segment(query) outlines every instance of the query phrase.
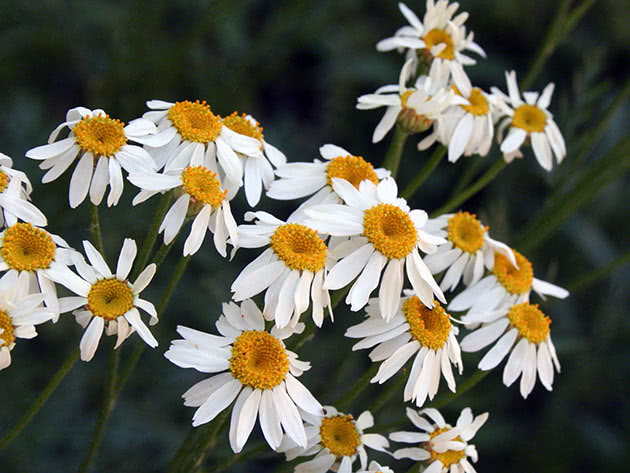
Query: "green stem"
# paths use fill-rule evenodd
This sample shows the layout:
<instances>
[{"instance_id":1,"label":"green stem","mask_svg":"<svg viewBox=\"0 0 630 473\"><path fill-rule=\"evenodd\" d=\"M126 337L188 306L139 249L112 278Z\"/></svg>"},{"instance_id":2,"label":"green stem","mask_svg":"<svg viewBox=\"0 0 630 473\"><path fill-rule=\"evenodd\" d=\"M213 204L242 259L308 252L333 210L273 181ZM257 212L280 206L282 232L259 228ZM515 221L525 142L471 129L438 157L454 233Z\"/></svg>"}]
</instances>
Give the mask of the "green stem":
<instances>
[{"instance_id":1,"label":"green stem","mask_svg":"<svg viewBox=\"0 0 630 473\"><path fill-rule=\"evenodd\" d=\"M368 409L374 416L389 400L389 399L401 389L407 379L406 373L398 373L395 379L389 382L389 385L386 390L369 405Z\"/></svg>"},{"instance_id":2,"label":"green stem","mask_svg":"<svg viewBox=\"0 0 630 473\"><path fill-rule=\"evenodd\" d=\"M398 124L395 128L393 137L388 150L385 156L382 166L386 169L390 170L392 178L396 178L405 142L408 136L408 133L404 131Z\"/></svg>"},{"instance_id":3,"label":"green stem","mask_svg":"<svg viewBox=\"0 0 630 473\"><path fill-rule=\"evenodd\" d=\"M419 472L421 467L424 464L421 462L417 462L411 467L407 470L407 473L417 473Z\"/></svg>"},{"instance_id":4,"label":"green stem","mask_svg":"<svg viewBox=\"0 0 630 473\"><path fill-rule=\"evenodd\" d=\"M579 276L571 281L567 286L572 294L585 288L611 273L617 269L627 264L630 264L630 251L628 251L609 263L591 272Z\"/></svg>"},{"instance_id":5,"label":"green stem","mask_svg":"<svg viewBox=\"0 0 630 473\"><path fill-rule=\"evenodd\" d=\"M422 185L431 174L445 155L447 148L441 145L439 145L434 151L429 159L420 171L407 186L404 190L401 195L405 199L409 200Z\"/></svg>"},{"instance_id":6,"label":"green stem","mask_svg":"<svg viewBox=\"0 0 630 473\"><path fill-rule=\"evenodd\" d=\"M7 447L12 440L26 427L39 410L46 402L50 396L75 364L79 357L79 350L77 346L64 361L51 380L34 401L26 412L10 431L5 434L0 440L0 451Z\"/></svg>"},{"instance_id":7,"label":"green stem","mask_svg":"<svg viewBox=\"0 0 630 473\"><path fill-rule=\"evenodd\" d=\"M455 195L468 186L476 174L479 168L483 161L479 156L474 158L468 158L467 160L468 162L464 171L460 176L452 192L451 196Z\"/></svg>"},{"instance_id":8,"label":"green stem","mask_svg":"<svg viewBox=\"0 0 630 473\"><path fill-rule=\"evenodd\" d=\"M152 262L158 266L161 264L169 252L175 242L175 238L168 244L162 244L154 256Z\"/></svg>"},{"instance_id":9,"label":"green stem","mask_svg":"<svg viewBox=\"0 0 630 473\"><path fill-rule=\"evenodd\" d=\"M243 453L233 455L227 460L215 466L208 473L217 473L221 472L225 470L234 464L238 462L252 458L269 451L269 445L265 442L260 442L259 444L249 449Z\"/></svg>"},{"instance_id":10,"label":"green stem","mask_svg":"<svg viewBox=\"0 0 630 473\"><path fill-rule=\"evenodd\" d=\"M375 376L378 369L378 365L373 362L368 369L363 375L348 391L348 392L333 404L336 408L341 409L345 408L350 402L370 384L370 380Z\"/></svg>"},{"instance_id":11,"label":"green stem","mask_svg":"<svg viewBox=\"0 0 630 473\"><path fill-rule=\"evenodd\" d=\"M90 231L92 243L101 254L105 258L104 248L101 231L99 215L98 210L98 206L91 203L89 204L90 214Z\"/></svg>"},{"instance_id":12,"label":"green stem","mask_svg":"<svg viewBox=\"0 0 630 473\"><path fill-rule=\"evenodd\" d=\"M438 409L450 403L471 389L476 385L490 373L490 371L483 371L479 370L464 381L458 384L457 389L455 393L450 392L439 395L431 402L423 406L424 409L430 407Z\"/></svg>"}]
</instances>

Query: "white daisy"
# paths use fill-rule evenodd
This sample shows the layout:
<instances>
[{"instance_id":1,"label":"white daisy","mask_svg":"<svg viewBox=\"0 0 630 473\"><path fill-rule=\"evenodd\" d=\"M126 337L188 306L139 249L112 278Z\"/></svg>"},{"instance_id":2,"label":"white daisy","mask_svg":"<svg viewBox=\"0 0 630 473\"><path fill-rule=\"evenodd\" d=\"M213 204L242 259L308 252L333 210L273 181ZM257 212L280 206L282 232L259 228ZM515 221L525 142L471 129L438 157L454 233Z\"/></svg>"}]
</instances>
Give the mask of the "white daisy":
<instances>
[{"instance_id":1,"label":"white daisy","mask_svg":"<svg viewBox=\"0 0 630 473\"><path fill-rule=\"evenodd\" d=\"M324 473L330 470L340 473L352 473L352 464L358 456L360 460L361 469L366 470L368 462L366 447L386 453L389 443L384 436L374 433L363 433L367 429L373 427L374 419L370 411L364 411L355 421L352 415L343 414L331 406L324 406L324 417L320 417L309 419L310 424L305 428L307 437L307 444L305 448L301 448L290 439L285 436L279 451L285 452L287 461L300 457L315 455L312 459L295 466L294 473Z\"/></svg>"},{"instance_id":2,"label":"white daisy","mask_svg":"<svg viewBox=\"0 0 630 473\"><path fill-rule=\"evenodd\" d=\"M341 147L331 144L326 144L319 148L320 154L325 161L315 160L311 163L289 163L276 169L276 174L280 179L273 182L267 194L270 198L282 200L291 200L313 195L299 207L303 208L310 205L330 203L342 203L341 199L334 191L332 184L332 178L342 178L353 184L357 189L362 181L367 179L377 185L379 180L390 176L390 172L382 168L375 168L361 156L356 156Z\"/></svg>"},{"instance_id":3,"label":"white daisy","mask_svg":"<svg viewBox=\"0 0 630 473\"><path fill-rule=\"evenodd\" d=\"M236 399L232 410L229 435L230 446L236 454L240 452L248 439L258 416L264 437L272 449L276 450L280 446L283 430L298 445L306 448L307 440L302 418L303 411L315 416L322 416L322 406L296 378L310 368L310 363L298 360L297 355L286 349L283 341L292 331L272 329L270 333L265 330L265 323L261 312L252 300L244 300L240 307L232 302L223 305L223 312L216 324L220 337L178 325L177 331L185 339L173 341L165 357L178 366L185 368L193 368L205 373L218 373L196 384L183 394L184 405L198 408L193 417L193 426L197 426L211 421Z\"/></svg>"},{"instance_id":4,"label":"white daisy","mask_svg":"<svg viewBox=\"0 0 630 473\"><path fill-rule=\"evenodd\" d=\"M31 184L25 173L12 168L12 158L0 152L0 227L5 226L9 227L17 223L18 219L31 223L37 226L47 226L47 220L44 214L34 205L28 201L32 188Z\"/></svg>"},{"instance_id":5,"label":"white daisy","mask_svg":"<svg viewBox=\"0 0 630 473\"><path fill-rule=\"evenodd\" d=\"M448 243L440 246L436 252L425 257L424 261L434 276L448 268L439 286L443 291L455 289L462 278L465 285L469 286L479 281L484 274L484 266L490 270L494 267L494 253L498 252L508 258L514 266L516 262L513 252L508 246L489 237L488 227L483 226L476 216L467 212L459 212L455 214L445 214L428 221L425 227L427 231L446 238Z\"/></svg>"},{"instance_id":6,"label":"white daisy","mask_svg":"<svg viewBox=\"0 0 630 473\"><path fill-rule=\"evenodd\" d=\"M169 244L177 235L187 217L194 217L190 233L185 242L183 255L192 255L198 251L209 229L214 235L215 247L222 256L226 257L226 244L228 235L233 245L238 244L237 226L231 212L229 201L230 195L235 193L234 188L225 190L217 172L215 157L194 144L189 144L187 148L195 148L193 155L181 152L176 159L167 164L163 174L151 173L129 174L129 180L142 190L133 201L135 205L160 192L175 190L176 201L167 212L158 231L164 233L164 243Z\"/></svg>"},{"instance_id":7,"label":"white daisy","mask_svg":"<svg viewBox=\"0 0 630 473\"><path fill-rule=\"evenodd\" d=\"M407 416L421 432L393 432L390 436L391 441L415 444L420 446L399 449L393 452L394 458L399 459L406 458L416 461L426 461L431 462L423 473L477 473L469 460L476 462L478 458L476 447L469 443L488 418L488 412L473 418L472 412L470 408L463 409L458 419L455 427L447 424L442 416L436 409L430 408L417 411L407 408Z\"/></svg>"},{"instance_id":8,"label":"white daisy","mask_svg":"<svg viewBox=\"0 0 630 473\"><path fill-rule=\"evenodd\" d=\"M259 148L254 153L246 154L236 152L243 160L244 186L245 194L248 204L252 207L256 206L260 199L263 185L266 191L274 181L274 171L272 165L277 168L286 164L286 157L282 152L264 140L263 129L260 125L252 116L234 112L223 119L223 124L233 131L242 135L251 137L259 141Z\"/></svg>"},{"instance_id":9,"label":"white daisy","mask_svg":"<svg viewBox=\"0 0 630 473\"><path fill-rule=\"evenodd\" d=\"M481 327L466 336L461 343L462 350L466 352L476 352L497 341L495 345L487 352L478 365L479 369L486 371L495 368L507 355L512 350L503 372L503 382L508 387L521 375L520 390L521 394L525 399L533 389L536 379L536 373L545 388L551 392L554 375L554 364L556 370L560 373L560 365L550 335L550 328L551 320L535 305L528 302L523 302L518 304L498 309L494 318L483 323Z\"/></svg>"},{"instance_id":10,"label":"white daisy","mask_svg":"<svg viewBox=\"0 0 630 473\"><path fill-rule=\"evenodd\" d=\"M522 156L519 149L528 138L532 146L535 156L539 163L545 170L550 171L553 163L552 150L559 164L566 155L566 146L562 134L553 119L553 115L547 110L550 103L554 87L553 83L548 84L540 95L536 92L523 92L524 102L521 98L516 78L516 71L506 72L506 78L509 97L496 88L491 89L504 118L499 125L499 139L504 157L507 162L511 162L514 158ZM501 138L503 130L509 125L509 129L504 139Z\"/></svg>"},{"instance_id":11,"label":"white daisy","mask_svg":"<svg viewBox=\"0 0 630 473\"><path fill-rule=\"evenodd\" d=\"M193 155L198 154L207 154L217 159L219 164L227 179L235 183L240 187L243 183L243 165L236 152L249 156L260 152L260 143L257 139L234 132L228 126L224 126L220 116L214 114L205 101L183 101L174 103L157 100L149 100L146 105L152 110L144 114L143 117L156 123L161 142L147 145L146 148L157 162L158 170L175 159L188 166Z\"/></svg>"},{"instance_id":12,"label":"white daisy","mask_svg":"<svg viewBox=\"0 0 630 473\"><path fill-rule=\"evenodd\" d=\"M318 327L322 325L324 314L324 307L328 307L332 318L332 311L328 291L322 288L327 268L328 250L325 243L314 230L289 218L289 222L284 222L265 212L246 212L245 221L257 220L255 225L242 225L238 227L239 247L250 248L269 247L245 268L232 284L233 299L238 302L265 291L265 304L263 313L268 320L274 320L279 328L283 328L289 324L293 326L297 323L301 314L307 310L312 300L312 317Z\"/></svg>"},{"instance_id":13,"label":"white daisy","mask_svg":"<svg viewBox=\"0 0 630 473\"><path fill-rule=\"evenodd\" d=\"M158 322L157 313L152 303L139 297L140 293L149 285L156 271L156 264L149 264L132 283L127 280L138 250L133 239L125 239L117 264L116 273L112 273L101 254L87 241L83 241L84 250L91 265L88 265L79 253L73 253L73 261L79 276L65 266L57 264L51 265L47 272L50 277L78 295L78 297L66 297L59 300L62 313L72 310L77 322L86 329L80 343L81 360L91 361L99 343L105 327L107 336L117 334L116 349L130 335L135 331L152 349L159 344L140 317L139 308L151 315L151 326Z\"/></svg>"},{"instance_id":14,"label":"white daisy","mask_svg":"<svg viewBox=\"0 0 630 473\"><path fill-rule=\"evenodd\" d=\"M13 272L10 276L4 277L0 283L0 371L11 364L11 351L15 346L15 338L30 339L38 335L34 326L53 319L54 313L41 305L45 295L39 293L29 294L29 279L26 273L18 274Z\"/></svg>"},{"instance_id":15,"label":"white daisy","mask_svg":"<svg viewBox=\"0 0 630 473\"><path fill-rule=\"evenodd\" d=\"M378 462L374 461L370 461L370 463L367 470L362 470L357 473L395 473L389 467L381 465Z\"/></svg>"},{"instance_id":16,"label":"white daisy","mask_svg":"<svg viewBox=\"0 0 630 473\"><path fill-rule=\"evenodd\" d=\"M364 339L353 346L353 350L376 347L369 354L373 362L383 361L376 375L370 382L382 384L396 373L416 354L404 391L404 401L415 401L418 408L423 405L427 396L432 400L437 392L441 373L446 380L450 390L455 393L456 385L450 364L456 365L462 374L463 366L460 350L456 337L459 329L451 324L450 317L436 300L432 309L427 308L418 297L412 295L411 291L406 291L406 296L396 314L389 322L385 321L380 313L377 300L372 298L366 308L367 319L359 324L351 327L344 333L347 337Z\"/></svg>"},{"instance_id":17,"label":"white daisy","mask_svg":"<svg viewBox=\"0 0 630 473\"><path fill-rule=\"evenodd\" d=\"M131 173L155 169L155 163L149 154L139 146L127 144L128 140L144 143L145 139L156 132L156 127L152 122L142 119L134 120L126 126L119 120L110 118L102 109L90 110L81 106L67 111L66 121L59 125L51 134L48 140L49 144L33 148L26 153L27 157L42 161L40 168L49 170L42 178L42 183L48 183L58 178L79 157L79 162L75 168L70 182L69 197L70 207L75 208L85 199L89 191L91 203L99 205L109 183L110 189L107 201L108 206L116 205L123 192L123 180L121 168ZM55 141L62 129L67 126L71 131L68 137L59 141Z\"/></svg>"},{"instance_id":18,"label":"white daisy","mask_svg":"<svg viewBox=\"0 0 630 473\"><path fill-rule=\"evenodd\" d=\"M324 284L324 289L340 289L356 279L346 298L346 303L351 304L351 311L358 311L366 305L371 293L379 284L381 273L385 268L383 279L379 289L379 309L386 320L391 320L399 308L405 270L415 292L425 305L432 307L434 295L444 303L444 296L419 254L419 249L427 253L434 253L439 245L446 242L443 238L424 232L423 227L427 220L427 213L421 210L410 210L405 200L397 197L397 186L393 178L386 178L377 185L369 181L363 181L358 190L346 180L333 178L333 189L344 201L346 205L330 204L309 207L303 210L308 217L305 223L319 232L342 237L353 237L345 245L348 254L340 259L330 271Z\"/></svg>"}]
</instances>

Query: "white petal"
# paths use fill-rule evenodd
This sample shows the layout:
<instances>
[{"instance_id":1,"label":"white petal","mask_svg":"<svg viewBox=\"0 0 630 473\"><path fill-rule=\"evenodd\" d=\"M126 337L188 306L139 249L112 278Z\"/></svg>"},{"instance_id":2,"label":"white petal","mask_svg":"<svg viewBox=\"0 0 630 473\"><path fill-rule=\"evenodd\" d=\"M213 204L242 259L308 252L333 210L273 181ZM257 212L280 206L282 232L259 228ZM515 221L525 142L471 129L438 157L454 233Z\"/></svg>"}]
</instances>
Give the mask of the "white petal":
<instances>
[{"instance_id":1,"label":"white petal","mask_svg":"<svg viewBox=\"0 0 630 473\"><path fill-rule=\"evenodd\" d=\"M81 360L86 361L90 361L94 355L99 343L104 327L104 319L100 317L93 317L93 318L81 339L80 344Z\"/></svg>"}]
</instances>

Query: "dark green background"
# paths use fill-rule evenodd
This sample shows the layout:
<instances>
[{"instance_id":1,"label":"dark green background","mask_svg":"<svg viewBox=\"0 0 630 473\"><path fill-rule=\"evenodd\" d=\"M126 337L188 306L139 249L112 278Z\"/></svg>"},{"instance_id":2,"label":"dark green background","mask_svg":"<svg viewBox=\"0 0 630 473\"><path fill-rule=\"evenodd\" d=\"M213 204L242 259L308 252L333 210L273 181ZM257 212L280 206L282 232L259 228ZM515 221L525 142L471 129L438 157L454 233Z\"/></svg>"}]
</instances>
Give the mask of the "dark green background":
<instances>
[{"instance_id":1,"label":"dark green background","mask_svg":"<svg viewBox=\"0 0 630 473\"><path fill-rule=\"evenodd\" d=\"M87 205L71 212L67 204L69 173L47 187L40 184L42 171L23 157L26 150L42 143L71 107L101 108L126 122L144 113L146 99L206 99L223 116L235 110L253 114L264 126L266 139L284 151L291 161L312 161L323 143L335 143L379 165L389 140L373 145L369 140L382 111L356 111L356 97L397 80L402 57L394 53L376 53L374 45L406 23L395 3L360 0L202 2L198 1L47 1L3 0L0 4L0 150L14 158L15 166L28 172L35 187L32 200L47 213L50 231L62 235L76 248L87 236ZM468 405L477 413L490 411L490 419L474 440L480 454L477 471L547 472L627 471L630 444L628 291L629 271L626 266L563 301L549 301L542 306L553 320L552 333L563 365L550 394L538 383L527 401L500 383L503 364L472 391L443 411L453 424L461 408ZM627 80L630 40L628 6L624 1L599 1L557 50L533 85L539 91L551 80L557 84L551 108L566 139L570 153L557 172L544 173L527 149L525 158L509 166L490 187L466 204L465 209L480 214L495 238L514 243L524 226L535 218L558 182L580 175L589 163L601 158L626 133L630 110L626 101L583 164L570 166L588 131L600 122L606 109ZM259 251L242 250L231 264L221 259L207 239L203 250L196 254L165 316L154 331L161 346L146 353L117 404L93 472L161 472L189 430L193 410L183 406L179 395L205 375L176 367L162 357L178 323L211 332L232 280ZM113 340L104 338L92 363L79 362L42 411L5 452L0 452L0 472L75 472L88 445L101 401L107 355ZM578 277L608 263L629 249L628 180L627 174L604 189L548 239L528 253L538 277L568 286ZM503 70L515 69L522 78L540 45L559 1L531 2L464 1L462 9L471 12L467 24L490 58L467 70L473 81L487 90L493 84L505 90ZM0 435L16 421L80 339L82 331L68 313L58 323L41 326L37 340L19 342L13 353L13 365L0 373ZM302 379L324 404L337 399L368 367L367 352L349 352L350 342L341 336L346 327L361 319L361 315L338 310L335 325L328 323L299 354L314 365ZM154 201L131 210L132 185L128 184L119 207L102 210L106 249L112 262L125 236L142 240ZM441 205L467 165L464 159L454 165L443 163L412 201L412 206L432 211ZM416 136L409 139L398 180L402 187L428 157L415 151ZM177 257L175 250L146 294L156 302ZM377 425L395 421L405 412L398 396L376 415ZM272 453L255 463L233 467L232 471L272 471L282 458ZM371 385L350 410L357 416L382 389ZM263 200L259 207L285 218L294 205ZM224 438L211 457L227 459L232 455ZM239 223L247 206L240 195L232 207ZM462 380L474 371L476 357L470 357ZM422 16L425 4L417 1L407 4ZM395 471L406 471L410 464L390 462ZM122 360L131 352L132 338L123 346ZM262 437L257 426L249 443L253 444Z\"/></svg>"}]
</instances>

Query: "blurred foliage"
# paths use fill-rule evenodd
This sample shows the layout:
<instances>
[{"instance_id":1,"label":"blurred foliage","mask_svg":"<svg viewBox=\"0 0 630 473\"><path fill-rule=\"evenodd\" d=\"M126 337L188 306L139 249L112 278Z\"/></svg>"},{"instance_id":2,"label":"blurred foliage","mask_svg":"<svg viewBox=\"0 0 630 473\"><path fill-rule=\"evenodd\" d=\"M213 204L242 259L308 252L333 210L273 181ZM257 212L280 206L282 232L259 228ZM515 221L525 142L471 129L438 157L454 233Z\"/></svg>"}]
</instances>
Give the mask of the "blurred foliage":
<instances>
[{"instance_id":1,"label":"blurred foliage","mask_svg":"<svg viewBox=\"0 0 630 473\"><path fill-rule=\"evenodd\" d=\"M381 112L361 112L354 109L356 97L387 83L396 83L402 58L394 53L378 54L373 46L405 23L395 3L363 0L277 1L262 0L204 1L3 0L0 5L0 150L14 158L15 166L28 172L35 187L32 200L49 216L49 228L77 247L87 235L87 206L70 213L67 203L68 174L49 186L38 184L43 172L23 157L26 150L43 143L71 106L101 108L127 122L145 112L145 99L206 99L222 116L237 110L253 114L264 126L266 139L284 151L292 162L316 159L320 144L336 143L379 164L389 141L371 145L370 138ZM562 301L549 301L543 305L554 321L553 334L564 367L550 394L538 384L528 400L501 384L501 367L444 411L447 418L454 422L460 408L470 405L475 413L490 411L490 419L474 440L480 455L477 471L533 472L625 471L630 460L630 395L627 309L630 270L626 265ZM549 175L539 168L530 152L503 171L493 184L465 205L490 225L493 237L515 243L527 228L530 235L545 230L546 220L536 218L571 192L580 197L575 187L626 134L630 111L626 94L630 60L630 9L624 1L600 0L545 65L533 88L539 90L551 80L557 84L551 108L570 148L566 161ZM155 331L161 347L146 352L117 404L93 471L161 472L189 430L193 410L182 406L180 394L204 375L169 364L162 356L179 323L212 332L222 302L229 298L229 283L257 252L242 249L230 265L207 243L207 250L196 254L165 316ZM628 146L607 161L603 182L558 229L528 247L538 277L566 286L623 255L630 245L630 223L628 219ZM1 472L74 472L89 442L102 396L107 354L113 340L104 339L92 363L78 363L45 407L0 458ZM467 24L489 56L468 70L473 81L487 90L493 84L505 90L503 71L513 69L523 78L559 2L479 1L464 1L461 8L471 13ZM21 415L80 338L82 331L69 314L55 324L42 325L37 340L17 344L12 366L0 373L0 434L6 431ZM300 358L314 362L304 381L323 403L332 403L368 366L367 353L339 351L336 340L362 315L338 311L335 324L328 323L300 352ZM142 239L154 201L127 212L133 192L130 183L118 208L102 210L106 249L112 262L125 236ZM454 165L442 164L413 199L413 205L431 211L442 204L461 175L472 165L463 160ZM401 188L429 156L415 151L415 136L407 144L400 175ZM399 421L404 412L397 394L376 413L377 426ZM385 387L369 386L351 406L355 416L372 403ZM207 472L233 456L224 437L207 461ZM272 471L283 459L272 451L256 462L256 471ZM264 200L259 207L285 218L294 205ZM181 248L176 245L162 270L168 275ZM149 295L157 301L166 279L159 276ZM238 222L247 208L242 196L233 204ZM132 351L133 339L122 346L122 360ZM243 462L229 471L250 471L253 465ZM475 356L466 359L466 376L473 372ZM257 427L248 445L254 446L262 437ZM407 2L420 15L424 2ZM401 461L395 470L404 472L408 466ZM478 166L481 171L491 160L486 158Z\"/></svg>"}]
</instances>

